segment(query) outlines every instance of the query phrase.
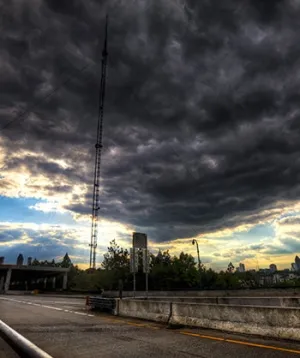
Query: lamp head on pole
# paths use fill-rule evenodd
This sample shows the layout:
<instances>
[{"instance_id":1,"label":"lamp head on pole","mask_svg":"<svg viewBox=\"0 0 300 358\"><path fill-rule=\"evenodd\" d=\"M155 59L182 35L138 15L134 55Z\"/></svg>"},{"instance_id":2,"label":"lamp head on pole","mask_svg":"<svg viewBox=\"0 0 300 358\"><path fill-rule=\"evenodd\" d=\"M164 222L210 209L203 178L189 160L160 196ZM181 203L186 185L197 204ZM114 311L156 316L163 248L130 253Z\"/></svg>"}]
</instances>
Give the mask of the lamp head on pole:
<instances>
[{"instance_id":1,"label":"lamp head on pole","mask_svg":"<svg viewBox=\"0 0 300 358\"><path fill-rule=\"evenodd\" d=\"M196 242L196 240L194 238L192 241L193 246Z\"/></svg>"}]
</instances>

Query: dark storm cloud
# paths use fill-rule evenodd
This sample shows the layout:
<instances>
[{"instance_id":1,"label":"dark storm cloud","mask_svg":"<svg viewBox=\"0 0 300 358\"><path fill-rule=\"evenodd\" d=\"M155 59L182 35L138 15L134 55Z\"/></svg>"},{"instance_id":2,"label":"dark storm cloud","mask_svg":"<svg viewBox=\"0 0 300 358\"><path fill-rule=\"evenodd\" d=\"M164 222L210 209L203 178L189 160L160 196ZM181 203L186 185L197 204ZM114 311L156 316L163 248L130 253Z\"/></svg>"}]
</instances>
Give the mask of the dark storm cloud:
<instances>
[{"instance_id":1,"label":"dark storm cloud","mask_svg":"<svg viewBox=\"0 0 300 358\"><path fill-rule=\"evenodd\" d=\"M104 130L104 152L102 174L101 216L133 225L148 232L153 239L161 241L269 219L274 213L268 212L277 202L298 200L300 194L298 175L300 168L299 153L299 64L300 44L298 40L300 8L295 1L149 1L45 1L35 1L38 6L29 6L26 2L12 3L5 10L12 19L0 36L5 49L1 57L1 77L3 93L0 110L2 125L13 117L13 109L27 109L57 87L69 76L74 78L34 109L34 114L2 133L7 157L6 166L17 168L22 160L24 165L34 173L41 171L51 178L68 178L71 184L89 184L89 191L85 197L85 205L74 200L67 208L77 213L90 214L93 171L93 160L101 63L104 17L107 10L110 14L109 43L109 59ZM65 159L71 166L66 169L45 159L13 158L12 153L16 147L21 151L25 149L45 154L50 159ZM84 65L90 65L85 71L79 72Z\"/></svg>"}]
</instances>

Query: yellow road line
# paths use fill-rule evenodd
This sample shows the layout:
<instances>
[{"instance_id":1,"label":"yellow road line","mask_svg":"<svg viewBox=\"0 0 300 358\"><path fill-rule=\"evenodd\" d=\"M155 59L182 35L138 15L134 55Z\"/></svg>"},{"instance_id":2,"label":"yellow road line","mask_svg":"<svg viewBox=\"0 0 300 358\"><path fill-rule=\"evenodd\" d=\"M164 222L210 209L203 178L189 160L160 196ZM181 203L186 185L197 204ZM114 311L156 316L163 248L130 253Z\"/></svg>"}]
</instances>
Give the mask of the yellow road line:
<instances>
[{"instance_id":1,"label":"yellow road line","mask_svg":"<svg viewBox=\"0 0 300 358\"><path fill-rule=\"evenodd\" d=\"M120 323L127 323L125 321L117 319L111 318L101 318L104 319L106 321Z\"/></svg>"},{"instance_id":2,"label":"yellow road line","mask_svg":"<svg viewBox=\"0 0 300 358\"><path fill-rule=\"evenodd\" d=\"M128 321L124 323L128 323L126 324L139 327L145 327L146 325L145 324L141 324L133 322Z\"/></svg>"},{"instance_id":3,"label":"yellow road line","mask_svg":"<svg viewBox=\"0 0 300 358\"><path fill-rule=\"evenodd\" d=\"M300 350L296 350L285 348L266 345L244 341L229 339L213 336L205 335L194 333L183 331L179 331L178 333L185 335L217 341L222 341L224 342L236 344L248 346L279 351L290 353L300 354ZM155 326L148 324L137 323L130 321L122 320L115 318L101 317L103 320L108 321L114 323L120 323L127 324L132 326L148 328L156 330L159 330L163 328L161 327Z\"/></svg>"},{"instance_id":4,"label":"yellow road line","mask_svg":"<svg viewBox=\"0 0 300 358\"><path fill-rule=\"evenodd\" d=\"M148 328L150 328L156 330L160 330L161 328L156 326L148 325L144 325Z\"/></svg>"},{"instance_id":5,"label":"yellow road line","mask_svg":"<svg viewBox=\"0 0 300 358\"><path fill-rule=\"evenodd\" d=\"M140 327L145 327L157 330L162 329L159 327L148 324L142 324L129 321L116 319L112 318L104 318L102 319L108 322L115 323L121 323L135 326Z\"/></svg>"},{"instance_id":6,"label":"yellow road line","mask_svg":"<svg viewBox=\"0 0 300 358\"><path fill-rule=\"evenodd\" d=\"M256 343L241 341L223 338L198 334L182 331L178 333L185 335L193 336L195 337L204 338L217 341L223 341L225 342L237 344L249 346L260 348L268 349L292 353L300 354L300 350L296 350L278 347L265 345L260 344Z\"/></svg>"}]
</instances>

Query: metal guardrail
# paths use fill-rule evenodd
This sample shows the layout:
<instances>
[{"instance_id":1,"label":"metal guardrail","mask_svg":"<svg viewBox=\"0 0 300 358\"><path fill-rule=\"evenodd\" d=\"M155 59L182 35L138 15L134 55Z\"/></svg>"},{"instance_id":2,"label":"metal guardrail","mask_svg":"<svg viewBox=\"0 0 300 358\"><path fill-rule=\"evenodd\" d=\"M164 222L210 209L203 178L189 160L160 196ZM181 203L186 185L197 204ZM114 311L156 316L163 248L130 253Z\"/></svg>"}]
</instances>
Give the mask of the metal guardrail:
<instances>
[{"instance_id":1,"label":"metal guardrail","mask_svg":"<svg viewBox=\"0 0 300 358\"><path fill-rule=\"evenodd\" d=\"M51 356L42 350L24 337L10 327L2 321L0 319L0 335L11 347L20 357L25 358L52 358Z\"/></svg>"},{"instance_id":2,"label":"metal guardrail","mask_svg":"<svg viewBox=\"0 0 300 358\"><path fill-rule=\"evenodd\" d=\"M116 300L112 298L106 298L94 296L89 296L91 297L87 297L86 305L93 309L95 309L99 310L103 312L109 312L111 313L116 307Z\"/></svg>"}]
</instances>

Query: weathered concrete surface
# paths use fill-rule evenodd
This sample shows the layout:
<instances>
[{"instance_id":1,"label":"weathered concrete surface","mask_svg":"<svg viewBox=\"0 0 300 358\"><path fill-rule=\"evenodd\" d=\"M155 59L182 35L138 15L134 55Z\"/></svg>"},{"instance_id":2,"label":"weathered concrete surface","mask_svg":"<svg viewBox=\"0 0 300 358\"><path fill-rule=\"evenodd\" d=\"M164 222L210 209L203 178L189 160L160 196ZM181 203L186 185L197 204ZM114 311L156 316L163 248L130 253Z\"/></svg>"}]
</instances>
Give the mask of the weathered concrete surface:
<instances>
[{"instance_id":1,"label":"weathered concrete surface","mask_svg":"<svg viewBox=\"0 0 300 358\"><path fill-rule=\"evenodd\" d=\"M216 304L239 305L262 306L285 307L291 307L300 308L300 297L150 297L149 299L153 301L169 301L176 302L199 303ZM141 299L147 299L146 297Z\"/></svg>"},{"instance_id":2,"label":"weathered concrete surface","mask_svg":"<svg viewBox=\"0 0 300 358\"><path fill-rule=\"evenodd\" d=\"M149 291L148 294L149 297L225 297L229 296L236 297L274 297L295 296L300 297L300 288L292 289L289 288L285 289L253 289L231 290L212 290L190 291ZM105 297L119 297L119 291L105 291L104 294ZM123 297L133 297L133 291L123 291ZM146 297L146 291L136 291L136 297Z\"/></svg>"},{"instance_id":3,"label":"weathered concrete surface","mask_svg":"<svg viewBox=\"0 0 300 358\"><path fill-rule=\"evenodd\" d=\"M139 318L153 321L167 323L169 320L171 313L171 303L167 302L157 301L135 300L118 300L118 308L116 311L116 313L122 316Z\"/></svg>"},{"instance_id":4,"label":"weathered concrete surface","mask_svg":"<svg viewBox=\"0 0 300 358\"><path fill-rule=\"evenodd\" d=\"M300 341L300 309L296 308L266 307L235 306L221 305L198 304L192 303L172 303L172 314L170 320L170 324L177 324L222 330L231 332L235 332L265 336L276 338L289 339Z\"/></svg>"},{"instance_id":5,"label":"weathered concrete surface","mask_svg":"<svg viewBox=\"0 0 300 358\"><path fill-rule=\"evenodd\" d=\"M239 306L216 304L194 303L184 303L144 300L137 300L125 299L119 301L119 308L117 313L121 316L140 318L160 322L167 322L171 324L214 329L232 332L257 335L275 338L290 339L300 341L300 308L269 307L251 306Z\"/></svg>"}]
</instances>

